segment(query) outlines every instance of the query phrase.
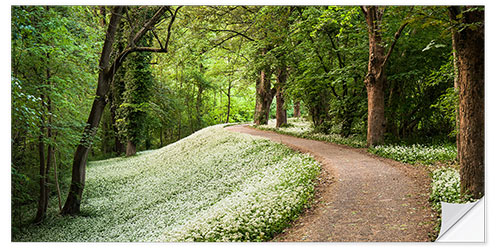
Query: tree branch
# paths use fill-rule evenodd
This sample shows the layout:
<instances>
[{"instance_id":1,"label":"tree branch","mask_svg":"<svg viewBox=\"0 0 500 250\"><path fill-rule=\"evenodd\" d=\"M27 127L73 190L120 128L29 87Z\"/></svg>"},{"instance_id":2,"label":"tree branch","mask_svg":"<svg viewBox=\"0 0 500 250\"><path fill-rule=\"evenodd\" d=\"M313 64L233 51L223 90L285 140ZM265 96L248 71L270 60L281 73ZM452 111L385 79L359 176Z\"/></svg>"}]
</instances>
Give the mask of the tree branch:
<instances>
[{"instance_id":1,"label":"tree branch","mask_svg":"<svg viewBox=\"0 0 500 250\"><path fill-rule=\"evenodd\" d=\"M127 55L133 52L149 52L164 53L168 52L168 44L170 39L171 33L171 28L176 16L177 12L182 6L177 7L174 13L171 18L168 28L167 39L163 47L160 42L160 48L146 47L136 47L135 45L150 28L158 22L161 17L169 8L168 6L166 7L161 7L149 21L142 27L140 31L138 31L131 42L115 59L113 63L109 69L107 73L112 75L116 72Z\"/></svg>"},{"instance_id":2,"label":"tree branch","mask_svg":"<svg viewBox=\"0 0 500 250\"><path fill-rule=\"evenodd\" d=\"M403 30L409 23L408 20L401 25L396 33L395 33L393 42L392 43L381 65L381 68L385 68L384 67L388 59L392 53L393 50L395 45L401 34L401 33Z\"/></svg>"},{"instance_id":3,"label":"tree branch","mask_svg":"<svg viewBox=\"0 0 500 250\"><path fill-rule=\"evenodd\" d=\"M144 24L142 28L138 31L130 42L129 41L128 47L135 47L135 45L144 35L148 30L150 30L153 25L155 25L162 16L167 10L167 9L171 7L168 6L163 6L158 10L150 20Z\"/></svg>"}]
</instances>

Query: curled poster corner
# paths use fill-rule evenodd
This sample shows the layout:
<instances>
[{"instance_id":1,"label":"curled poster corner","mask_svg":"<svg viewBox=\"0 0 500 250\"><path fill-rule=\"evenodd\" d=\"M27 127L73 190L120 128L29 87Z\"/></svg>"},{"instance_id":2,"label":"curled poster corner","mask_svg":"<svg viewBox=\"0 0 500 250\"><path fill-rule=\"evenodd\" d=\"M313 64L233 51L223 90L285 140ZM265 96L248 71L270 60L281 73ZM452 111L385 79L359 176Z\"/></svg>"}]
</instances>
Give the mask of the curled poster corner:
<instances>
[{"instance_id":1,"label":"curled poster corner","mask_svg":"<svg viewBox=\"0 0 500 250\"><path fill-rule=\"evenodd\" d=\"M458 204L441 202L442 209L441 222L441 229L436 242L485 242L484 233L484 197L475 202L463 204Z\"/></svg>"}]
</instances>

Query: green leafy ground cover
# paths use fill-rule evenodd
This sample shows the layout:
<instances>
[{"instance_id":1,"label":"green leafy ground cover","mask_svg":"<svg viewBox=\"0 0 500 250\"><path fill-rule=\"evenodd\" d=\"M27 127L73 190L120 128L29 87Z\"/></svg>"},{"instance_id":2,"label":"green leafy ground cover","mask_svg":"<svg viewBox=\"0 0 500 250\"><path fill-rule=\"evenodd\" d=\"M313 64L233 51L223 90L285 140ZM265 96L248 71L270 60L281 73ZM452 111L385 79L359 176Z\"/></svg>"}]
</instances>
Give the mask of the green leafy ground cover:
<instances>
[{"instance_id":1,"label":"green leafy ground cover","mask_svg":"<svg viewBox=\"0 0 500 250\"><path fill-rule=\"evenodd\" d=\"M413 164L417 163L428 164L432 164L438 162L450 162L455 160L457 155L457 150L455 145L424 145L420 144L404 145L396 145L382 145L369 148L368 151L374 154L387 158L393 159L400 162Z\"/></svg>"},{"instance_id":2,"label":"green leafy ground cover","mask_svg":"<svg viewBox=\"0 0 500 250\"><path fill-rule=\"evenodd\" d=\"M313 195L315 180L319 173L320 166L312 157L297 153L282 145L267 140L223 130L221 126L213 126L202 130L180 141L160 149L142 153L135 157L117 158L89 163L82 207L82 216L74 217L62 217L57 214L55 203L51 204L48 219L40 225L32 225L13 235L13 241L111 241L115 242L142 241L265 241L288 225L290 221L297 217Z\"/></svg>"},{"instance_id":3,"label":"green leafy ground cover","mask_svg":"<svg viewBox=\"0 0 500 250\"><path fill-rule=\"evenodd\" d=\"M417 163L426 164L433 164L439 162L450 162L456 160L457 150L455 145L447 144L437 144L433 145L415 144L406 145L404 144L388 144L368 148L368 152L385 158L389 158L400 162L413 164ZM307 139L319 140L359 148L366 147L366 139L360 135L352 135L348 137L342 137L339 133L335 133L336 129L331 129L331 134L325 134L314 132L311 122L303 118L288 118L288 126L280 128L276 128L276 119L269 120L268 125L255 126L256 128Z\"/></svg>"},{"instance_id":4,"label":"green leafy ground cover","mask_svg":"<svg viewBox=\"0 0 500 250\"><path fill-rule=\"evenodd\" d=\"M314 130L311 122L303 118L288 118L288 125L280 128L276 128L276 119L270 119L267 125L256 126L256 128L263 130L272 131L279 133L298 137L308 139L323 141L340 144L346 145L357 148L366 146L366 142L364 138L358 135L354 135L347 137L342 137L340 134L336 133L325 134L316 132Z\"/></svg>"},{"instance_id":5,"label":"green leafy ground cover","mask_svg":"<svg viewBox=\"0 0 500 250\"><path fill-rule=\"evenodd\" d=\"M430 199L433 203L433 207L439 211L441 206L440 202L457 203L464 203L468 202L473 201L470 196L465 196L461 195L460 190L460 175L457 169L445 167L437 169L432 172L432 182L431 186L432 190L430 197Z\"/></svg>"}]
</instances>

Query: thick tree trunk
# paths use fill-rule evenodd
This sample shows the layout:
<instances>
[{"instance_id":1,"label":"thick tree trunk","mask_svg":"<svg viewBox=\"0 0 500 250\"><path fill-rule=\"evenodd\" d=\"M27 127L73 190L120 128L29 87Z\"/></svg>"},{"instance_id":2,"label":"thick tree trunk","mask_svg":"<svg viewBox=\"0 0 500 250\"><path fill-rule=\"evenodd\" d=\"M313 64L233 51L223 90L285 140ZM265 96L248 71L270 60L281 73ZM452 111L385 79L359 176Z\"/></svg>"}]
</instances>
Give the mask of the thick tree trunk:
<instances>
[{"instance_id":1,"label":"thick tree trunk","mask_svg":"<svg viewBox=\"0 0 500 250\"><path fill-rule=\"evenodd\" d=\"M368 72L365 78L364 82L367 90L368 106L367 135L367 146L374 146L379 144L383 144L384 140L385 125L384 108L384 89L385 73L382 64L384 60L384 47L382 47L382 40L379 27L382 13L376 6L367 6L365 15L368 26L369 40L369 53Z\"/></svg>"},{"instance_id":2,"label":"thick tree trunk","mask_svg":"<svg viewBox=\"0 0 500 250\"><path fill-rule=\"evenodd\" d=\"M450 12L452 12L452 20L457 21L458 23L467 27L454 35L458 65L458 78L460 102L459 107L459 145L458 152L460 164L461 194L471 193L475 199L483 196L485 191L484 188L484 10L471 10L469 6L466 11L462 11L457 7L450 7ZM462 14L462 18L457 18L458 14Z\"/></svg>"},{"instance_id":3,"label":"thick tree trunk","mask_svg":"<svg viewBox=\"0 0 500 250\"><path fill-rule=\"evenodd\" d=\"M287 116L285 104L284 91L285 84L287 76L286 77L286 72L285 70L281 68L277 70L276 95L276 128L282 127L283 126L287 124Z\"/></svg>"},{"instance_id":4,"label":"thick tree trunk","mask_svg":"<svg viewBox=\"0 0 500 250\"><path fill-rule=\"evenodd\" d=\"M367 89L368 105L368 114L367 137L367 143L368 147L383 144L384 140L385 125L384 106L384 98L383 79L366 78L370 80L364 81Z\"/></svg>"},{"instance_id":5,"label":"thick tree trunk","mask_svg":"<svg viewBox=\"0 0 500 250\"><path fill-rule=\"evenodd\" d=\"M367 139L367 147L383 144L384 140L385 127L384 104L384 86L386 81L385 68L387 62L392 52L396 42L399 38L402 31L406 26L408 22L403 23L395 34L393 41L386 54L382 42L381 28L380 26L384 10L375 6L362 6L362 10L364 14L368 26L369 42L369 53L368 72L364 81L367 89L368 103Z\"/></svg>"},{"instance_id":6,"label":"thick tree trunk","mask_svg":"<svg viewBox=\"0 0 500 250\"><path fill-rule=\"evenodd\" d=\"M127 156L132 156L136 154L136 146L133 142L129 140L128 142L127 140L126 155Z\"/></svg>"},{"instance_id":7,"label":"thick tree trunk","mask_svg":"<svg viewBox=\"0 0 500 250\"><path fill-rule=\"evenodd\" d=\"M85 174L87 159L92 143L93 138L95 135L106 104L106 96L108 92L114 71L108 69L112 48L117 28L120 20L123 7L119 6L113 8L113 12L109 24L99 64L100 68L98 79L98 84L96 92L96 96L93 102L91 111L85 128L83 134L82 139L77 147L74 156L72 170L72 178L69 193L62 211L60 212L64 215L77 215L80 211L80 205L85 182Z\"/></svg>"},{"instance_id":8,"label":"thick tree trunk","mask_svg":"<svg viewBox=\"0 0 500 250\"><path fill-rule=\"evenodd\" d=\"M256 89L256 103L254 117L254 123L257 125L265 125L268 123L270 108L273 98L276 93L276 89L271 89L271 84L270 79L268 75L269 74L267 70L261 70L261 74L259 79L257 80Z\"/></svg>"},{"instance_id":9,"label":"thick tree trunk","mask_svg":"<svg viewBox=\"0 0 500 250\"><path fill-rule=\"evenodd\" d=\"M300 101L295 101L294 104L293 109L294 107L293 113L293 117L299 117L301 116L300 105Z\"/></svg>"}]
</instances>

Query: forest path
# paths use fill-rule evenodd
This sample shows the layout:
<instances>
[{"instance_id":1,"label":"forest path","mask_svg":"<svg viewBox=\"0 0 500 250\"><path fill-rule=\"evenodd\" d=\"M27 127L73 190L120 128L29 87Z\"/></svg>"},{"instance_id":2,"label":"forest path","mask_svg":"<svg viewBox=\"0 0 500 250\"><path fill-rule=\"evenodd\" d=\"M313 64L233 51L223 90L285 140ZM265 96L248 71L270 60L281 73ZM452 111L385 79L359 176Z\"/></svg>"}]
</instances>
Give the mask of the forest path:
<instances>
[{"instance_id":1,"label":"forest path","mask_svg":"<svg viewBox=\"0 0 500 250\"><path fill-rule=\"evenodd\" d=\"M312 207L306 210L302 216L292 223L291 227L275 237L272 241L312 241L317 242L332 241L336 242L345 241L349 242L368 241L404 241L408 242L421 241L430 241L429 235L434 225L433 213L428 202L429 195L430 179L428 174L424 169L371 155L362 149L356 149L345 146L284 135L269 131L264 131L252 128L247 125L238 125L225 128L228 130L267 138L286 145L294 149L313 155L321 164L322 168L317 189Z\"/></svg>"}]
</instances>

